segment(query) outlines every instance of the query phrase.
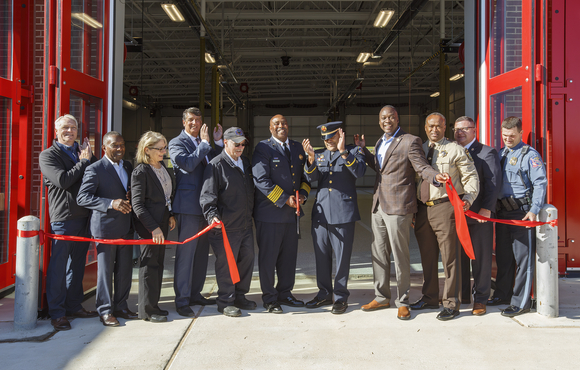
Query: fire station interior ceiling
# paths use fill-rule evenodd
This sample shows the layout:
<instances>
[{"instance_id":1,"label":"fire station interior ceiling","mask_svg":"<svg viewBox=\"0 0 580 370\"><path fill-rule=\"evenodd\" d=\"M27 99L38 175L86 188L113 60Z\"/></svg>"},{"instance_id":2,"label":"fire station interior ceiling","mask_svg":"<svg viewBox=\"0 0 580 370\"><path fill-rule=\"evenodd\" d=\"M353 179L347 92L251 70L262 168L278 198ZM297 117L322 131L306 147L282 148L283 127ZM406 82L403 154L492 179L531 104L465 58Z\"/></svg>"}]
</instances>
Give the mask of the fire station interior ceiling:
<instances>
[{"instance_id":1,"label":"fire station interior ceiling","mask_svg":"<svg viewBox=\"0 0 580 370\"><path fill-rule=\"evenodd\" d=\"M206 0L205 5L206 49L216 60L222 84L224 108L231 111L232 104L316 104L320 107L328 108L340 101L351 103L357 93L356 101L379 101L402 95L428 97L439 90L439 58L436 54L440 49L440 12L444 12L446 58L452 76L463 71L457 50L463 40L464 18L463 1L445 1L443 10L441 0L353 1L258 1ZM154 107L165 107L198 104L200 73L200 33L202 1L173 0L185 19L182 23L172 21L160 5L168 1L150 0L126 0L124 36L128 51L124 67L125 99ZM381 9L391 9L395 13L385 28L372 27ZM210 102L212 63L206 63L205 78L206 103ZM357 58L362 52L371 54L366 63L357 63Z\"/></svg>"}]
</instances>

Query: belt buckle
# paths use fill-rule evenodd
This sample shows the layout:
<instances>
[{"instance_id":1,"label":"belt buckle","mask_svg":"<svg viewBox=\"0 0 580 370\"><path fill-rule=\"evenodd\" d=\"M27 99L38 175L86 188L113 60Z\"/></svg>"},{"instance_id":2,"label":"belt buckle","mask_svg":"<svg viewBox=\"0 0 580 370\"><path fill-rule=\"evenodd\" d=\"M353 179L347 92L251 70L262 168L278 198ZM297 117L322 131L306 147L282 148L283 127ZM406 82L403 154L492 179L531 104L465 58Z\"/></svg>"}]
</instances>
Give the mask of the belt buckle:
<instances>
[{"instance_id":1,"label":"belt buckle","mask_svg":"<svg viewBox=\"0 0 580 370\"><path fill-rule=\"evenodd\" d=\"M432 201L427 201L425 204L428 206L433 206L434 204L434 202Z\"/></svg>"}]
</instances>

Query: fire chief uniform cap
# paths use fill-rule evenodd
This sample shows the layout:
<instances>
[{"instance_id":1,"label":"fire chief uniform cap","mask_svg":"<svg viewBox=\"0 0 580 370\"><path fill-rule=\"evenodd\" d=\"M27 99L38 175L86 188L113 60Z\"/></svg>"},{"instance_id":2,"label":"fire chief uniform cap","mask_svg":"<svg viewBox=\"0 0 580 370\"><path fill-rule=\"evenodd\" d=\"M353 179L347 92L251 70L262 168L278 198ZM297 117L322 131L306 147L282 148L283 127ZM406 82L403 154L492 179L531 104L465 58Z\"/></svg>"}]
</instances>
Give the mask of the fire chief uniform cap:
<instances>
[{"instance_id":1,"label":"fire chief uniform cap","mask_svg":"<svg viewBox=\"0 0 580 370\"><path fill-rule=\"evenodd\" d=\"M322 125L317 126L317 129L319 129L321 133L321 137L323 141L329 139L334 136L342 124L344 122L340 121L336 121L334 122L329 122Z\"/></svg>"}]
</instances>

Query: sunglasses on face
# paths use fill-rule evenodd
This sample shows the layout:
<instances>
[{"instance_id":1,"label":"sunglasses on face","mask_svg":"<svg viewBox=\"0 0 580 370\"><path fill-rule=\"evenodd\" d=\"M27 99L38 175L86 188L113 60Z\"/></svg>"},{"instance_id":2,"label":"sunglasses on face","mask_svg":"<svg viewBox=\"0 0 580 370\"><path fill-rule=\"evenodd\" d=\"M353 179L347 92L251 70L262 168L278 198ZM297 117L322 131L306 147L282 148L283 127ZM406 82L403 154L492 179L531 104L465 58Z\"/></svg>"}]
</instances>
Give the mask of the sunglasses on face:
<instances>
[{"instance_id":1,"label":"sunglasses on face","mask_svg":"<svg viewBox=\"0 0 580 370\"><path fill-rule=\"evenodd\" d=\"M244 147L247 145L244 141L243 143L234 143L234 145L236 148L241 146Z\"/></svg>"}]
</instances>

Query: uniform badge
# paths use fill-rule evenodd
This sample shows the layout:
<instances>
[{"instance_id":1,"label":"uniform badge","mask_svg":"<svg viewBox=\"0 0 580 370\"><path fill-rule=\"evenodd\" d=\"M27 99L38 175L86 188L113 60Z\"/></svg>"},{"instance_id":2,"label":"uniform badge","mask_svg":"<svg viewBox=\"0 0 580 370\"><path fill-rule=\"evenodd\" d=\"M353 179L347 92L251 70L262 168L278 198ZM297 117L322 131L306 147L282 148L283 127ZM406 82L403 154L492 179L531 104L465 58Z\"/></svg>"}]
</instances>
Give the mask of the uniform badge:
<instances>
[{"instance_id":1,"label":"uniform badge","mask_svg":"<svg viewBox=\"0 0 580 370\"><path fill-rule=\"evenodd\" d=\"M447 151L444 150L440 152L440 156L443 157L444 157L448 154Z\"/></svg>"},{"instance_id":2,"label":"uniform badge","mask_svg":"<svg viewBox=\"0 0 580 370\"><path fill-rule=\"evenodd\" d=\"M513 157L511 158L510 159L509 164L513 166L515 166L517 162L517 157Z\"/></svg>"},{"instance_id":3,"label":"uniform badge","mask_svg":"<svg viewBox=\"0 0 580 370\"><path fill-rule=\"evenodd\" d=\"M321 129L322 132L326 132L327 131L327 127L326 126L322 126Z\"/></svg>"},{"instance_id":4,"label":"uniform badge","mask_svg":"<svg viewBox=\"0 0 580 370\"><path fill-rule=\"evenodd\" d=\"M533 168L537 168L542 166L542 162L540 158L537 156L534 157L530 159L530 163Z\"/></svg>"},{"instance_id":5,"label":"uniform badge","mask_svg":"<svg viewBox=\"0 0 580 370\"><path fill-rule=\"evenodd\" d=\"M303 160L304 158L302 154L300 154L299 157L300 160Z\"/></svg>"}]
</instances>

